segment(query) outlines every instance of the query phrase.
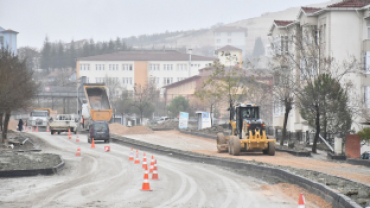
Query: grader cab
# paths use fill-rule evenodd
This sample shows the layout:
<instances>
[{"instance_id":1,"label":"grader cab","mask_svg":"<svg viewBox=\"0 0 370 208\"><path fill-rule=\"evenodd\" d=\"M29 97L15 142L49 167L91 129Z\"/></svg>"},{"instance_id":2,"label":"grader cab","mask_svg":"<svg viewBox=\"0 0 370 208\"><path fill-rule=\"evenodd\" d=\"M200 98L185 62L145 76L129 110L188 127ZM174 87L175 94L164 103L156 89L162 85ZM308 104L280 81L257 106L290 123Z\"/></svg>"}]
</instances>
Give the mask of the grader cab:
<instances>
[{"instance_id":1,"label":"grader cab","mask_svg":"<svg viewBox=\"0 0 370 208\"><path fill-rule=\"evenodd\" d=\"M217 146L218 152L224 152L228 151L232 155L239 155L241 151L251 151L249 152L261 151L265 154L271 155L271 156L275 155L275 151L276 139L269 139L266 135L265 125L262 119L260 119L260 108L256 106L240 104L235 107L235 111L230 111L234 119L229 121L232 128L230 136L225 137L223 133L217 133Z\"/></svg>"}]
</instances>

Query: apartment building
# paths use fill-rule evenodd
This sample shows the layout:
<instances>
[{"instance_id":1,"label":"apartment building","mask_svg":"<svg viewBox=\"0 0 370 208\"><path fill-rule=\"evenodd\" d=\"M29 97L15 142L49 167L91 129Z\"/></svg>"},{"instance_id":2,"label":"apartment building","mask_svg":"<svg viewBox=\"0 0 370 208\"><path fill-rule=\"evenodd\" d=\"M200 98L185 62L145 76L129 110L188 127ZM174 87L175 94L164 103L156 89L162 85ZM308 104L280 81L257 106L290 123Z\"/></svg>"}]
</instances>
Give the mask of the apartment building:
<instances>
[{"instance_id":1,"label":"apartment building","mask_svg":"<svg viewBox=\"0 0 370 208\"><path fill-rule=\"evenodd\" d=\"M225 66L239 66L241 69L243 60L242 54L242 50L233 46L229 45L227 45L225 46L220 48L216 50L215 49L215 54L217 55L219 62Z\"/></svg>"},{"instance_id":2,"label":"apartment building","mask_svg":"<svg viewBox=\"0 0 370 208\"><path fill-rule=\"evenodd\" d=\"M18 32L14 31L9 29L10 30L5 30L4 28L0 27L0 49L4 48L7 49L11 50L16 56L17 54L17 36Z\"/></svg>"},{"instance_id":3,"label":"apartment building","mask_svg":"<svg viewBox=\"0 0 370 208\"><path fill-rule=\"evenodd\" d=\"M246 43L246 37L248 36L248 32L247 28L238 27L234 26L222 26L213 30L214 36L215 46L215 50L217 50L225 46L225 45L229 45L237 48L242 50L242 51L245 55Z\"/></svg>"},{"instance_id":4,"label":"apartment building","mask_svg":"<svg viewBox=\"0 0 370 208\"><path fill-rule=\"evenodd\" d=\"M295 48L293 44L288 43L288 37L303 31L309 27L315 29L315 39L319 44L321 57L332 57L337 64L342 64L343 61L349 61L352 56L359 62L364 63L360 74L356 74L346 75L342 80L347 81L351 81L354 86L350 93L350 99L358 101L358 98L365 109L370 107L369 103L370 99L370 39L370 0L344 0L344 1L321 8L305 7L301 7L296 20L276 20L274 21L268 34L272 39L277 49L282 53L289 51L290 54L294 54L297 63L305 64L299 58L299 51L295 51ZM309 129L306 122L300 117L298 108L293 108L289 115L287 127L288 131L305 131ZM273 122L275 127L282 127L285 110L282 103L274 102L274 117ZM369 120L365 118L357 118L353 125L354 130L361 129L363 125L369 124ZM311 70L315 71L320 67L320 63Z\"/></svg>"},{"instance_id":5,"label":"apartment building","mask_svg":"<svg viewBox=\"0 0 370 208\"><path fill-rule=\"evenodd\" d=\"M87 57L78 58L76 67L77 71L77 78L86 77L86 82L92 83L111 82L120 83L120 86L128 90L133 90L134 85L137 84L145 85L149 81L153 82L157 87L159 89L165 86L185 79L191 76L197 75L199 69L210 65L218 59L214 57L208 57L195 55L191 55L191 63L189 54L181 53L174 50L163 50L159 51L151 50L134 50L132 51L122 51L114 53Z\"/></svg>"}]
</instances>

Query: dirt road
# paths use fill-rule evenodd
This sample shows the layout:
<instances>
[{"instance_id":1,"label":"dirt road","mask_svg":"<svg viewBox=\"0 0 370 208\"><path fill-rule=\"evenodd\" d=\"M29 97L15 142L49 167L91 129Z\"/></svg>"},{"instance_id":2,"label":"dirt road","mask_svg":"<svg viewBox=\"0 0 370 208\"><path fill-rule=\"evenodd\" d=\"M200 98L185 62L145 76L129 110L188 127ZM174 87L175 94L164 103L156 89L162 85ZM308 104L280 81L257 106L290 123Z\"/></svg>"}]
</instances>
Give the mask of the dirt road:
<instances>
[{"instance_id":1,"label":"dirt road","mask_svg":"<svg viewBox=\"0 0 370 208\"><path fill-rule=\"evenodd\" d=\"M261 188L269 185L253 178L242 176L224 169L209 165L189 162L172 158L169 156L153 155L158 159L159 181L150 181L150 185L153 191L149 192L140 191L142 185L144 172L140 165L136 165L128 161L129 148L110 143L111 152L104 152L103 146L108 145L97 143L95 149L91 149L85 135L80 135L80 143L75 143L75 134L71 141L65 134L52 136L48 133L31 133L39 136L44 141L43 152L53 152L61 155L66 162L65 169L56 175L18 178L0 178L0 207L139 207L275 207L297 207L297 199L293 199L283 195L281 190ZM81 157L75 157L77 147L81 147Z\"/></svg>"},{"instance_id":2,"label":"dirt road","mask_svg":"<svg viewBox=\"0 0 370 208\"><path fill-rule=\"evenodd\" d=\"M241 159L252 161L252 160L275 165L290 166L295 168L313 170L350 179L370 185L370 169L365 167L338 162L334 162L327 160L322 160L311 158L299 157L295 157L288 153L282 152L276 152L274 157L265 156L261 152L255 153L243 153L239 156L232 156L227 153L217 153L216 144L216 140L193 136L181 133L177 131L158 131L153 134L133 135L124 135L126 137L146 142L184 150L192 151L205 154L224 157L234 157Z\"/></svg>"}]
</instances>

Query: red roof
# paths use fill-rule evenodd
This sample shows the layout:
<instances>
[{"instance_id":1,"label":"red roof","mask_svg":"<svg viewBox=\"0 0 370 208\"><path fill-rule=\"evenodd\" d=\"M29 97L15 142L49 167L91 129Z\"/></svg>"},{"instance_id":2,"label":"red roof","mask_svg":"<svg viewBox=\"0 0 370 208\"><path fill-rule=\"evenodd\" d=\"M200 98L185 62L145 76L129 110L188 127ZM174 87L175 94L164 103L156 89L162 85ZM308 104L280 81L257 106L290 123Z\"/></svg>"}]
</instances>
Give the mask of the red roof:
<instances>
[{"instance_id":1,"label":"red roof","mask_svg":"<svg viewBox=\"0 0 370 208\"><path fill-rule=\"evenodd\" d=\"M370 4L370 0L345 0L345 1L338 3L327 6L330 8L360 8Z\"/></svg>"},{"instance_id":2,"label":"red roof","mask_svg":"<svg viewBox=\"0 0 370 208\"><path fill-rule=\"evenodd\" d=\"M289 20L274 20L274 23L278 26L285 26L290 24L294 22L295 21Z\"/></svg>"},{"instance_id":3,"label":"red roof","mask_svg":"<svg viewBox=\"0 0 370 208\"><path fill-rule=\"evenodd\" d=\"M312 13L322 10L322 8L308 7L301 7L303 11L304 10L305 13Z\"/></svg>"}]
</instances>

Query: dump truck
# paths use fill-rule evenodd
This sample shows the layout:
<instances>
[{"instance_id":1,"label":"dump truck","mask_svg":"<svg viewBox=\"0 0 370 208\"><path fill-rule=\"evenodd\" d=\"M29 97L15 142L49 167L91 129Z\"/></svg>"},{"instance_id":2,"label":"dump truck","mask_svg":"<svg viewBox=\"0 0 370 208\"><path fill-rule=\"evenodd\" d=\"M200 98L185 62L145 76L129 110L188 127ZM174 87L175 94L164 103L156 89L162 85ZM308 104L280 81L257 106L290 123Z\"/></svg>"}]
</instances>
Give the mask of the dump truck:
<instances>
[{"instance_id":1,"label":"dump truck","mask_svg":"<svg viewBox=\"0 0 370 208\"><path fill-rule=\"evenodd\" d=\"M31 126L46 127L49 125L49 121L51 118L55 118L57 114L57 111L53 111L52 109L48 108L34 108L30 114L30 117L28 118L26 122L27 126Z\"/></svg>"},{"instance_id":2,"label":"dump truck","mask_svg":"<svg viewBox=\"0 0 370 208\"><path fill-rule=\"evenodd\" d=\"M95 84L83 84L83 88L86 98L86 99L82 105L81 118L82 130L89 130L91 124L95 121L104 121L108 122L111 120L113 113L109 100L106 85L99 83Z\"/></svg>"},{"instance_id":3,"label":"dump truck","mask_svg":"<svg viewBox=\"0 0 370 208\"><path fill-rule=\"evenodd\" d=\"M229 121L231 126L231 134L227 137L222 133L217 133L217 148L218 152L227 152L231 155L239 155L243 151L247 152L248 151L261 151L265 154L271 155L271 156L275 155L275 151L276 139L269 139L266 135L265 125L264 121L260 117L260 107L249 104L239 104L235 106L235 110L230 110L231 115L234 119Z\"/></svg>"}]
</instances>

